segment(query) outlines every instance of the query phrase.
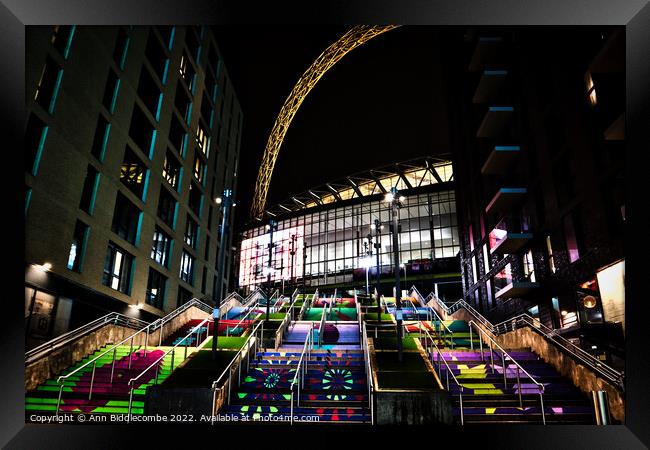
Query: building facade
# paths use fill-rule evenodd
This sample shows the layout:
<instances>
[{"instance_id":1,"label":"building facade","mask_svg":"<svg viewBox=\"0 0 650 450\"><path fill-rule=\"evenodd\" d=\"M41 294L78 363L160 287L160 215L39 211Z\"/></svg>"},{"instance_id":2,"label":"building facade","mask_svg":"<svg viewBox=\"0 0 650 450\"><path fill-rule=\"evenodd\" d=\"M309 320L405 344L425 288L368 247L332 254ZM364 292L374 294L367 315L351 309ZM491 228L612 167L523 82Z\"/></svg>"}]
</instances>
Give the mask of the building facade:
<instances>
[{"instance_id":1,"label":"building facade","mask_svg":"<svg viewBox=\"0 0 650 450\"><path fill-rule=\"evenodd\" d=\"M349 176L297 195L266 211L273 222L253 227L243 232L241 237L238 278L239 286L246 292L258 286L267 287L269 282L276 287L301 287L303 282L308 287L349 289L354 287L366 290L366 268L370 287L376 287L377 265L380 275L380 291L388 295L392 292L394 267L392 241L390 233L390 205L384 197L395 186L404 200L399 213L399 258L404 272L402 287L406 289L412 285L426 286L427 292L437 287L443 295L460 296L460 291L457 255L460 248L458 233L452 163L448 160L430 157L398 164ZM379 243L379 264L377 264L377 243Z\"/></svg>"},{"instance_id":2,"label":"building facade","mask_svg":"<svg viewBox=\"0 0 650 450\"><path fill-rule=\"evenodd\" d=\"M589 28L569 31L554 29L548 33L532 30L468 30L455 54L450 54L447 80L452 130L459 217L460 252L464 297L494 323L525 312L616 365L622 365L625 297L623 240L625 217L624 178L624 31L619 28Z\"/></svg>"},{"instance_id":3,"label":"building facade","mask_svg":"<svg viewBox=\"0 0 650 450\"><path fill-rule=\"evenodd\" d=\"M215 288L221 210L215 200L227 188L235 190L243 116L212 32L208 27L51 26L26 28L26 67L25 200L26 262L25 317L28 348L112 311L150 320L195 297L210 301ZM224 284L228 283L231 254L228 250Z\"/></svg>"}]
</instances>

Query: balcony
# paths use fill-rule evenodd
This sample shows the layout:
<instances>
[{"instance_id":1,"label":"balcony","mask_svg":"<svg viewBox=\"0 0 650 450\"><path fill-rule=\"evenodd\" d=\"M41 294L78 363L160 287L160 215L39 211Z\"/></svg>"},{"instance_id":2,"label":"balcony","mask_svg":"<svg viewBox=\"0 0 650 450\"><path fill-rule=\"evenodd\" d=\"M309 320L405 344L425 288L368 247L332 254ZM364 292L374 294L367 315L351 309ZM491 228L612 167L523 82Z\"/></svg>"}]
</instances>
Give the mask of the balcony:
<instances>
[{"instance_id":1,"label":"balcony","mask_svg":"<svg viewBox=\"0 0 650 450\"><path fill-rule=\"evenodd\" d=\"M477 137L482 138L498 136L502 131L510 119L512 115L514 108L510 106L490 106L487 111L477 132Z\"/></svg>"},{"instance_id":2,"label":"balcony","mask_svg":"<svg viewBox=\"0 0 650 450\"><path fill-rule=\"evenodd\" d=\"M486 103L496 101L504 85L508 71L506 70L484 70L483 74L479 82L473 98L473 103Z\"/></svg>"},{"instance_id":3,"label":"balcony","mask_svg":"<svg viewBox=\"0 0 650 450\"><path fill-rule=\"evenodd\" d=\"M517 252L527 244L532 238L532 233L517 233L495 228L495 229L491 231L489 236L490 244L490 254L497 252L504 254L512 254Z\"/></svg>"},{"instance_id":4,"label":"balcony","mask_svg":"<svg viewBox=\"0 0 650 450\"><path fill-rule=\"evenodd\" d=\"M520 146L495 146L481 169L481 173L484 175L501 175L505 173L515 160L519 157L520 151Z\"/></svg>"},{"instance_id":5,"label":"balcony","mask_svg":"<svg viewBox=\"0 0 650 450\"><path fill-rule=\"evenodd\" d=\"M472 72L478 71L487 65L495 64L502 57L503 49L502 38L498 37L480 37L477 43L469 65L468 70Z\"/></svg>"},{"instance_id":6,"label":"balcony","mask_svg":"<svg viewBox=\"0 0 650 450\"><path fill-rule=\"evenodd\" d=\"M510 210L521 202L527 193L527 188L500 188L485 209L486 213L497 212L502 212Z\"/></svg>"},{"instance_id":7,"label":"balcony","mask_svg":"<svg viewBox=\"0 0 650 450\"><path fill-rule=\"evenodd\" d=\"M495 297L498 299L505 299L521 297L526 295L535 290L539 288L539 283L535 282L523 281L516 281L508 284L500 290L496 292Z\"/></svg>"}]
</instances>

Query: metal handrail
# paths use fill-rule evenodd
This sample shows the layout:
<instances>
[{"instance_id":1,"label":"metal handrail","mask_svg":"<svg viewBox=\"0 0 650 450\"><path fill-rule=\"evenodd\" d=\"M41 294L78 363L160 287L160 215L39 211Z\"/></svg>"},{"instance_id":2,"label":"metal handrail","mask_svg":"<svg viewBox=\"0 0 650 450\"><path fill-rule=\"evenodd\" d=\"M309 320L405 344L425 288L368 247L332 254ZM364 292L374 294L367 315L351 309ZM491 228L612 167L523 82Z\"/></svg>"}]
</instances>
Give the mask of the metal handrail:
<instances>
[{"instance_id":1,"label":"metal handrail","mask_svg":"<svg viewBox=\"0 0 650 450\"><path fill-rule=\"evenodd\" d=\"M113 357L110 382L112 385L117 348L125 342L130 341L129 363L128 367L130 370L132 362L134 338L141 333L146 332L145 343L145 354L146 356L149 335L152 325L159 322L158 320L124 339L110 348L101 353L97 356L71 372L65 375L62 375L57 378L57 382L60 386L59 393L57 401L56 414L58 416L63 393L64 381L68 378L91 364L93 366L89 391L88 400L91 400L97 363L100 358L112 351L113 353Z\"/></svg>"},{"instance_id":2,"label":"metal handrail","mask_svg":"<svg viewBox=\"0 0 650 450\"><path fill-rule=\"evenodd\" d=\"M30 350L25 353L25 364L29 364L56 349L64 346L102 327L110 324L122 326L138 330L150 324L151 323L138 319L129 317L116 312L112 312L90 322L75 329L58 336Z\"/></svg>"},{"instance_id":3,"label":"metal handrail","mask_svg":"<svg viewBox=\"0 0 650 450\"><path fill-rule=\"evenodd\" d=\"M306 337L294 377L291 382L290 387L290 393L291 397L290 404L290 422L293 426L294 396L294 386L297 386L297 406L300 407L300 391L301 385L304 389L304 382L305 374L308 369L308 363L311 356L311 351L313 348L313 321ZM306 353L308 359L304 359ZM297 382L297 381L299 376L301 381ZM303 365L303 360L305 364Z\"/></svg>"},{"instance_id":4,"label":"metal handrail","mask_svg":"<svg viewBox=\"0 0 650 450\"><path fill-rule=\"evenodd\" d=\"M303 306L299 315L299 320L303 320L302 319L307 312L311 309L313 303L318 300L319 296L318 293L318 289L317 289L308 303L306 298L303 301ZM307 305L305 307L305 302Z\"/></svg>"},{"instance_id":5,"label":"metal handrail","mask_svg":"<svg viewBox=\"0 0 650 450\"><path fill-rule=\"evenodd\" d=\"M573 355L587 365L623 389L624 387L624 374L603 363L592 355L581 348L572 343L562 336L557 334L555 331L529 315L524 313L492 326L492 332L495 334L505 333L514 330L516 325L526 325L534 329L541 334L547 339L552 341L557 345Z\"/></svg>"},{"instance_id":6,"label":"metal handrail","mask_svg":"<svg viewBox=\"0 0 650 450\"><path fill-rule=\"evenodd\" d=\"M522 314L506 320L496 325L494 325L471 306L465 300L461 299L448 306L433 294L429 294L443 309L447 315L451 315L460 309L461 307L465 309L479 322L494 335L505 333L514 330L512 327L508 328L508 324L512 324L513 320L518 325L526 325L533 329L555 345L559 347L578 360L589 367L619 388L624 391L624 381L625 377L624 372L620 372L603 363L595 357L556 333L556 332L527 314Z\"/></svg>"},{"instance_id":7,"label":"metal handrail","mask_svg":"<svg viewBox=\"0 0 650 450\"><path fill-rule=\"evenodd\" d=\"M507 386L507 375L506 356L517 368L517 379L520 407L523 407L520 377L520 370L525 375L538 387L540 399L542 421L545 426L546 424L543 396L544 390L544 385L535 380L533 376L529 374L526 370L489 335L487 330L485 330L477 325L474 321L469 321L470 335L470 341L471 349L474 350L472 327L473 325L479 333L479 338L481 358L484 362L483 341L482 337L485 336L489 342L490 348L490 355L492 371L494 373L493 347L496 346L501 352L504 383L504 390Z\"/></svg>"},{"instance_id":8,"label":"metal handrail","mask_svg":"<svg viewBox=\"0 0 650 450\"><path fill-rule=\"evenodd\" d=\"M252 312L256 310L257 307L259 307L259 303L258 303L250 307L248 311L233 328L233 330L237 328ZM229 337L230 326L226 325L226 336Z\"/></svg>"},{"instance_id":9,"label":"metal handrail","mask_svg":"<svg viewBox=\"0 0 650 450\"><path fill-rule=\"evenodd\" d=\"M133 394L135 387L133 383L143 376L155 366L156 368L154 380L154 384L158 385L158 377L160 366L157 364L162 362L166 356L171 353L172 357L171 362L171 370L173 373L176 347L180 346L182 342L185 349L183 360L187 359L188 338L195 333L197 334L196 344L196 348L199 348L200 342L201 330L205 324L211 321L211 318L206 318L196 326L192 328L186 336L181 339L161 356L153 362L137 376L130 379L128 383L130 387L127 422L130 422L132 417L132 410ZM209 324L206 328L206 340L209 335Z\"/></svg>"},{"instance_id":10,"label":"metal handrail","mask_svg":"<svg viewBox=\"0 0 650 450\"><path fill-rule=\"evenodd\" d=\"M211 388L213 392L212 414L214 417L216 404L216 395L219 385L228 372L228 395L226 399L228 405L230 402L230 389L234 365L242 360L244 351L246 351L247 357L247 364L246 371L248 371L250 360L250 350L253 342L255 346L255 354L258 348L263 348L264 341L263 337L264 333L264 321L260 321L254 328L249 336L235 356L217 379L212 384ZM241 364L237 364L238 374L238 384L241 378ZM257 338L258 330L261 330L260 338ZM211 424L215 424L213 420Z\"/></svg>"},{"instance_id":11,"label":"metal handrail","mask_svg":"<svg viewBox=\"0 0 650 450\"><path fill-rule=\"evenodd\" d=\"M262 288L258 286L258 287L245 298L242 306L247 306L252 303L256 300L256 296L261 295L259 296L265 297L265 294Z\"/></svg>"},{"instance_id":12,"label":"metal handrail","mask_svg":"<svg viewBox=\"0 0 650 450\"><path fill-rule=\"evenodd\" d=\"M435 316L444 329L444 338L446 342L446 335L448 332L451 336L452 350L454 347L454 334L444 322L435 309L427 304L430 297L436 296L431 292L425 299L416 287L412 285L411 292L415 291L419 299L421 304L425 307L430 318L429 321L433 323L433 316Z\"/></svg>"},{"instance_id":13,"label":"metal handrail","mask_svg":"<svg viewBox=\"0 0 650 450\"><path fill-rule=\"evenodd\" d=\"M284 332L288 326L292 319L294 305L297 299L296 290L292 296L292 300L290 303L284 318L283 319L275 334L275 349L277 350L281 344L283 336L284 336Z\"/></svg>"},{"instance_id":14,"label":"metal handrail","mask_svg":"<svg viewBox=\"0 0 650 450\"><path fill-rule=\"evenodd\" d=\"M367 323L363 322L362 331L362 341L364 354L366 375L368 388L369 398L369 402L371 421L371 425L374 425L374 394L375 390L374 385L374 380L372 374L372 368L371 364L368 340L366 324Z\"/></svg>"},{"instance_id":15,"label":"metal handrail","mask_svg":"<svg viewBox=\"0 0 650 450\"><path fill-rule=\"evenodd\" d=\"M439 363L442 361L446 368L446 383L447 391L449 391L449 375L451 375L452 379L459 388L459 399L460 409L461 425L464 425L463 394L464 386L459 382L457 378L451 370L444 356L438 347L430 333L425 328L424 333L426 338L425 341L425 349L433 367L435 360L433 352L429 351L427 343L431 341L431 348L435 348L438 354L437 364L438 368L438 376L439 382L442 375L442 365Z\"/></svg>"},{"instance_id":16,"label":"metal handrail","mask_svg":"<svg viewBox=\"0 0 650 450\"><path fill-rule=\"evenodd\" d=\"M319 325L318 339L318 343L319 347L322 346L323 339L322 339L324 331L328 313L328 306L331 308L332 303L326 302L324 306L323 311Z\"/></svg>"}]
</instances>

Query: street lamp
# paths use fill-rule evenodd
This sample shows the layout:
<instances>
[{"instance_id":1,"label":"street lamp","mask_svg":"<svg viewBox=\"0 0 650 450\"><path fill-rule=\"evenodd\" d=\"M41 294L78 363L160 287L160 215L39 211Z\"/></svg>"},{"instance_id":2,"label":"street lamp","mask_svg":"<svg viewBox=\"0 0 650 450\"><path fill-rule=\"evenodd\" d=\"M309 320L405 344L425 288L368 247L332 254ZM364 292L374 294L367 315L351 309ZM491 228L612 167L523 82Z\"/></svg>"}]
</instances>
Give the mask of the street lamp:
<instances>
[{"instance_id":1,"label":"street lamp","mask_svg":"<svg viewBox=\"0 0 650 450\"><path fill-rule=\"evenodd\" d=\"M392 229L393 257L395 280L396 308L395 314L397 323L397 341L398 361L402 363L402 319L401 296L401 286L400 279L401 271L399 259L399 211L405 198L399 194L396 187L392 187L390 192L386 194L385 201L389 203L391 207Z\"/></svg>"},{"instance_id":2,"label":"street lamp","mask_svg":"<svg viewBox=\"0 0 650 450\"><path fill-rule=\"evenodd\" d=\"M404 284L407 285L407 289L408 287L407 279L406 264L404 263L400 263L400 269L403 269L404 271Z\"/></svg>"},{"instance_id":3,"label":"street lamp","mask_svg":"<svg viewBox=\"0 0 650 450\"><path fill-rule=\"evenodd\" d=\"M226 247L226 237L228 236L229 220L230 222L229 214L231 206L234 206L231 189L225 188L222 197L215 198L215 201L221 208L223 212L222 217L219 251L217 262L217 277L216 290L214 294L214 299L215 305L213 313L214 324L212 346L212 356L213 360L217 360L217 351L218 329L220 314L220 309L222 298L222 290L224 278Z\"/></svg>"},{"instance_id":4,"label":"street lamp","mask_svg":"<svg viewBox=\"0 0 650 450\"><path fill-rule=\"evenodd\" d=\"M374 245L376 257L376 275L377 307L377 319L379 323L381 320L381 304L379 291L380 287L380 252L381 248L380 231L383 227L380 222L379 219L375 219L373 224L371 224L371 229L375 231L375 241Z\"/></svg>"},{"instance_id":5,"label":"street lamp","mask_svg":"<svg viewBox=\"0 0 650 450\"><path fill-rule=\"evenodd\" d=\"M369 246L372 242L372 235L369 233L367 237L368 241L364 243L365 253L365 257L361 259L361 267L366 268L366 295L369 295L369 269L372 264L372 252L369 248Z\"/></svg>"},{"instance_id":6,"label":"street lamp","mask_svg":"<svg viewBox=\"0 0 650 450\"><path fill-rule=\"evenodd\" d=\"M271 275L273 272L272 266L273 246L273 234L275 230L277 230L278 225L277 221L271 219L266 226L267 231L269 231L270 235L268 247L269 252L268 259L268 263L266 272L267 278L267 286L268 291L267 293L266 318L267 324L270 319L270 299L272 292L271 279Z\"/></svg>"}]
</instances>

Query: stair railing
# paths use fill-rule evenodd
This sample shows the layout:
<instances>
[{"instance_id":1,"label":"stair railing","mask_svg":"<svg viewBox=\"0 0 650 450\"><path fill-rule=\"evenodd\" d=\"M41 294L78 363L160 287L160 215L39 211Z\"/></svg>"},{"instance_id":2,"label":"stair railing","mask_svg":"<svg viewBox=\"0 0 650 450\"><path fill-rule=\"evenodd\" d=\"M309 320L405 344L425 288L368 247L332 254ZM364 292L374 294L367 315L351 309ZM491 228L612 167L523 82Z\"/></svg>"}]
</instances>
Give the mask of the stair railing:
<instances>
[{"instance_id":1,"label":"stair railing","mask_svg":"<svg viewBox=\"0 0 650 450\"><path fill-rule=\"evenodd\" d=\"M494 373L494 360L493 356L495 347L501 351L501 359L504 383L504 392L507 387L507 374L510 364L506 365L506 358L513 363L516 367L517 388L519 397L520 407L523 407L520 373L522 373L532 381L537 386L540 399L541 412L542 418L542 423L546 425L543 396L544 390L544 386L536 380L509 354L493 339L487 331L480 327L473 321L469 321L470 333L470 344L473 351L472 327L475 327L479 334L479 338L481 358L485 362L483 350L483 338L485 337L489 345L492 372Z\"/></svg>"},{"instance_id":2,"label":"stair railing","mask_svg":"<svg viewBox=\"0 0 650 450\"><path fill-rule=\"evenodd\" d=\"M213 392L212 413L214 417L216 413L217 391L223 391L227 384L227 389L226 404L230 404L232 377L237 370L237 385L241 384L242 360L246 360L245 372L248 372L252 353L254 359L259 349L264 349L264 321L260 321L254 328L251 333L238 352L221 374L212 384L211 388ZM215 424L213 419L212 424ZM227 383L225 382L227 376Z\"/></svg>"},{"instance_id":3,"label":"stair railing","mask_svg":"<svg viewBox=\"0 0 650 450\"><path fill-rule=\"evenodd\" d=\"M293 309L295 303L297 299L296 291L292 296L292 300L283 319L283 320L278 328L275 333L275 344L274 348L277 350L282 343L285 331L288 327L288 326L292 319Z\"/></svg>"},{"instance_id":4,"label":"stair railing","mask_svg":"<svg viewBox=\"0 0 650 450\"><path fill-rule=\"evenodd\" d=\"M290 393L291 397L290 404L290 424L293 425L294 409L294 397L296 402L296 406L300 407L300 394L301 388L304 388L305 375L308 369L308 363L311 357L311 352L314 344L313 333L314 328L312 323L309 331L305 339L301 354L294 377L291 382L290 387ZM294 396L294 391L297 391L295 397Z\"/></svg>"},{"instance_id":5,"label":"stair railing","mask_svg":"<svg viewBox=\"0 0 650 450\"><path fill-rule=\"evenodd\" d=\"M625 375L609 366L560 335L554 330L544 325L538 320L533 318L527 314L522 314L506 320L496 325L494 325L465 301L461 299L448 306L432 293L426 298L430 297L437 302L446 314L450 315L462 308L466 310L486 329L496 336L525 326L529 327L534 331L540 334L546 339L569 354L583 364L589 367L604 378L612 383L624 392L624 385Z\"/></svg>"},{"instance_id":6,"label":"stair railing","mask_svg":"<svg viewBox=\"0 0 650 450\"><path fill-rule=\"evenodd\" d=\"M162 318L151 324L151 328L150 332L154 332L155 330L160 329L158 346L162 345L164 326L169 322L192 307L196 307L201 310L212 315L214 307L208 305L196 298L193 298L168 314Z\"/></svg>"},{"instance_id":7,"label":"stair railing","mask_svg":"<svg viewBox=\"0 0 650 450\"><path fill-rule=\"evenodd\" d=\"M331 309L331 303L325 303L319 325L318 338L318 343L319 347L322 346L323 340L323 336L325 328L326 321L328 313L328 305L329 305Z\"/></svg>"},{"instance_id":8,"label":"stair railing","mask_svg":"<svg viewBox=\"0 0 650 450\"><path fill-rule=\"evenodd\" d=\"M452 380L458 387L461 425L464 425L463 394L464 387L458 380L452 371L434 339L429 332L425 328L424 333L424 345L428 358L435 370L437 364L439 382L441 381L442 375L442 366L444 365L446 369L446 390L450 391L450 375ZM437 356L437 363L433 350L435 349Z\"/></svg>"},{"instance_id":9,"label":"stair railing","mask_svg":"<svg viewBox=\"0 0 650 450\"><path fill-rule=\"evenodd\" d=\"M357 295L355 291L354 298L356 311L358 324L359 324L359 331L361 334L362 328L362 321L360 304Z\"/></svg>"},{"instance_id":10,"label":"stair railing","mask_svg":"<svg viewBox=\"0 0 650 450\"><path fill-rule=\"evenodd\" d=\"M259 300L260 297L265 298L266 296L263 289L259 286L245 298L243 304L245 307L251 304L257 300ZM256 302L259 303L259 301Z\"/></svg>"},{"instance_id":11,"label":"stair railing","mask_svg":"<svg viewBox=\"0 0 650 450\"><path fill-rule=\"evenodd\" d=\"M146 355L149 335L151 331L150 329L154 324L159 322L159 320L149 325L124 339L118 343L107 349L95 357L74 370L65 375L62 375L57 378L57 383L60 385L55 414L58 416L62 399L64 384L67 379L92 364L92 372L88 396L88 400L92 399L95 375L97 366L97 361L108 353L113 352L111 370L110 384L112 385L117 351L118 347L127 342L130 342L129 360L128 369L131 369L133 354L134 341L135 337L141 334L145 334L144 354Z\"/></svg>"},{"instance_id":12,"label":"stair railing","mask_svg":"<svg viewBox=\"0 0 650 450\"><path fill-rule=\"evenodd\" d=\"M248 311L232 329L234 330L235 329L246 320L247 317L259 307L259 303L258 303L251 307L250 307ZM226 326L226 334L227 338L229 336L230 328L227 324Z\"/></svg>"},{"instance_id":13,"label":"stair railing","mask_svg":"<svg viewBox=\"0 0 650 450\"><path fill-rule=\"evenodd\" d=\"M365 365L365 369L367 381L369 400L369 405L371 420L371 425L374 425L374 394L375 390L374 385L374 380L372 372L372 367L370 357L369 347L367 333L366 323L364 321L362 329L362 343L364 355Z\"/></svg>"},{"instance_id":14,"label":"stair railing","mask_svg":"<svg viewBox=\"0 0 650 450\"><path fill-rule=\"evenodd\" d=\"M129 389L129 398L127 422L130 422L132 418L132 411L133 393L136 387L134 383L142 378L145 374L149 372L155 367L154 385L158 385L159 372L165 358L171 353L171 366L170 373L174 370L175 355L177 347L183 345L184 351L183 361L187 359L187 350L189 346L191 336L196 334L196 348L198 348L201 342L200 339L204 326L213 320L211 318L207 318L191 329L188 333L161 356L154 361L145 369L136 376L130 379L128 383ZM209 325L205 326L206 332L206 340L209 335ZM148 380L144 381L142 382L148 382Z\"/></svg>"},{"instance_id":15,"label":"stair railing","mask_svg":"<svg viewBox=\"0 0 650 450\"><path fill-rule=\"evenodd\" d=\"M82 326L58 336L30 350L25 353L25 365L35 361L57 349L64 347L72 342L81 338L107 325L117 325L128 328L139 330L151 324L142 320L130 317L114 312L112 312Z\"/></svg>"},{"instance_id":16,"label":"stair railing","mask_svg":"<svg viewBox=\"0 0 650 450\"><path fill-rule=\"evenodd\" d=\"M552 329L548 327L536 319L527 314L521 314L493 326L491 331L495 334L502 334L526 326L531 328L573 356L584 364L588 366L614 384L624 390L624 374L603 363L598 359L581 348L572 343Z\"/></svg>"}]
</instances>

